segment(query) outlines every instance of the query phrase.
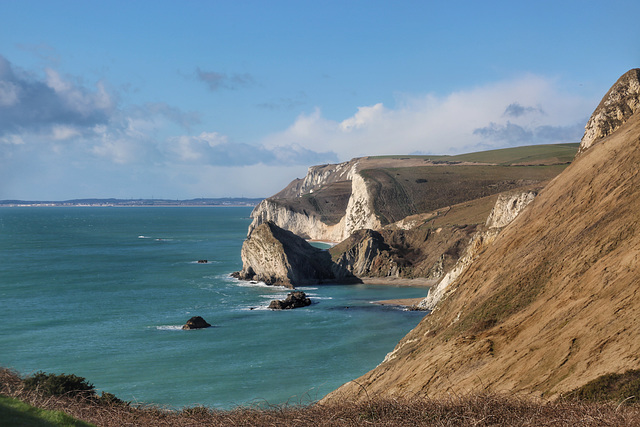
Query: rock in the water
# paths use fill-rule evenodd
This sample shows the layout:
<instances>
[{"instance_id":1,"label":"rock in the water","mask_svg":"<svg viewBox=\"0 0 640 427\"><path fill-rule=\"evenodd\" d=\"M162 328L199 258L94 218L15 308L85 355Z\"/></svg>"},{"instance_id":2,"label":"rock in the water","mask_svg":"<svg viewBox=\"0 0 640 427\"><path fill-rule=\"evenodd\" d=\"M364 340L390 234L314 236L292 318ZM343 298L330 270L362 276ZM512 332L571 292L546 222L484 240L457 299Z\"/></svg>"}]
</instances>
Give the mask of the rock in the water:
<instances>
[{"instance_id":1,"label":"rock in the water","mask_svg":"<svg viewBox=\"0 0 640 427\"><path fill-rule=\"evenodd\" d=\"M289 293L285 300L274 300L270 302L269 308L279 310L286 309L290 309L307 306L311 305L311 300L307 297L305 293L300 291L296 291Z\"/></svg>"},{"instance_id":2,"label":"rock in the water","mask_svg":"<svg viewBox=\"0 0 640 427\"><path fill-rule=\"evenodd\" d=\"M199 329L211 327L211 324L210 324L203 319L203 318L199 316L195 316L195 317L190 318L187 322L182 328L184 330Z\"/></svg>"}]
</instances>

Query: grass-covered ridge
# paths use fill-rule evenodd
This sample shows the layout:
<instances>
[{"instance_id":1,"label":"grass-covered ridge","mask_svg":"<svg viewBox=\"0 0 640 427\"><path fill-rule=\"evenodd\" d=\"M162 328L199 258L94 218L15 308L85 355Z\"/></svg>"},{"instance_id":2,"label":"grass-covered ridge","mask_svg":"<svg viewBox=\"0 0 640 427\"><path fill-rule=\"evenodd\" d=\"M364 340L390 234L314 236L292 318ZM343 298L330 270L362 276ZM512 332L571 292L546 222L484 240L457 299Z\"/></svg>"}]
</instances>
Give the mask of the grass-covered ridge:
<instances>
[{"instance_id":1,"label":"grass-covered ridge","mask_svg":"<svg viewBox=\"0 0 640 427\"><path fill-rule=\"evenodd\" d=\"M565 143L563 144L547 144L506 148L454 155L408 155L372 156L371 159L421 159L426 162L442 162L441 164L460 162L487 163L491 164L504 165L533 164L549 164L568 163L572 161L576 154L580 143Z\"/></svg>"},{"instance_id":2,"label":"grass-covered ridge","mask_svg":"<svg viewBox=\"0 0 640 427\"><path fill-rule=\"evenodd\" d=\"M265 403L259 407L240 407L227 411L198 407L170 410L152 406L133 405L116 399L111 401L92 398L86 392L51 395L37 387L28 386L30 377L24 379L10 370L0 368L0 425L51 426L118 426L129 425L152 426L158 425L175 426L358 426L362 425L385 426L411 425L416 426L523 426L527 425L546 426L598 426L602 425L631 426L640 425L640 406L619 399L604 403L585 402L575 398L548 402L504 395L479 393L438 399L383 399L372 396L366 401L329 404L271 406ZM79 379L81 383L88 384L83 378L73 376L72 381L59 375L41 373L40 379L68 384Z\"/></svg>"}]
</instances>

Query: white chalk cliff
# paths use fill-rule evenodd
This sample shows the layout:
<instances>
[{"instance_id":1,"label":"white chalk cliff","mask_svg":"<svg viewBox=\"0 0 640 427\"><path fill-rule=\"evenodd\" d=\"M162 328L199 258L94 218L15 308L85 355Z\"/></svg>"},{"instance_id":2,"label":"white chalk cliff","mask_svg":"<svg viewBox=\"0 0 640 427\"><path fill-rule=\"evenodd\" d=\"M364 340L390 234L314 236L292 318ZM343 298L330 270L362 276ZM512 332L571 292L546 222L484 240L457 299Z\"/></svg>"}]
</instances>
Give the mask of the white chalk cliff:
<instances>
[{"instance_id":1,"label":"white chalk cliff","mask_svg":"<svg viewBox=\"0 0 640 427\"><path fill-rule=\"evenodd\" d=\"M272 221L282 228L309 239L339 242L345 239L355 231L361 229L376 229L381 227L381 223L374 211L372 198L365 180L358 172L358 160L338 164L316 166L310 167L304 179L294 183L285 190L274 197L263 200L253 211L251 215L253 220L249 228L249 234L260 225L268 221ZM299 197L309 194L326 185L345 181L351 181L351 193L344 214L337 224L329 224L325 222L315 213L306 211L300 212L293 210L278 198L279 195Z\"/></svg>"}]
</instances>

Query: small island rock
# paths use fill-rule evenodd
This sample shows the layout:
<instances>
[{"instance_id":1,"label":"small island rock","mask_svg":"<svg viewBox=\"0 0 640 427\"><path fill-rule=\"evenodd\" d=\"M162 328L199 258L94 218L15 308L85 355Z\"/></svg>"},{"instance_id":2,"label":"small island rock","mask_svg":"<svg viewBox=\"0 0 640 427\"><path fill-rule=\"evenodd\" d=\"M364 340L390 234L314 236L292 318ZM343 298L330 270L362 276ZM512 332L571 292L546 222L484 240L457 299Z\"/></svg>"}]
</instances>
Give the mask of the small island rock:
<instances>
[{"instance_id":1,"label":"small island rock","mask_svg":"<svg viewBox=\"0 0 640 427\"><path fill-rule=\"evenodd\" d=\"M211 324L210 324L203 319L203 318L199 316L195 316L195 317L190 318L187 322L182 328L184 330L199 329L211 327Z\"/></svg>"},{"instance_id":2,"label":"small island rock","mask_svg":"<svg viewBox=\"0 0 640 427\"><path fill-rule=\"evenodd\" d=\"M311 305L311 300L307 297L305 293L300 291L295 291L290 293L289 293L285 300L272 300L269 306L269 309L279 310L286 309L290 309L307 306Z\"/></svg>"}]
</instances>

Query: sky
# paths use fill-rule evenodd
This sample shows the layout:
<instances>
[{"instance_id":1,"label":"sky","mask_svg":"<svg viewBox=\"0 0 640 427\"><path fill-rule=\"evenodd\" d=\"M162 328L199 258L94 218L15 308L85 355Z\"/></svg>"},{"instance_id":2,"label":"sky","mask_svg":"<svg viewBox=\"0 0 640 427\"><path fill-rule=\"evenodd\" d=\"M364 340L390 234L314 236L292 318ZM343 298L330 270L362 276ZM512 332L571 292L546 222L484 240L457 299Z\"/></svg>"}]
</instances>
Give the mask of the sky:
<instances>
[{"instance_id":1,"label":"sky","mask_svg":"<svg viewBox=\"0 0 640 427\"><path fill-rule=\"evenodd\" d=\"M0 200L63 200L92 197L188 199L202 197L268 197L296 178L302 178L310 165L343 162L359 156L398 154L454 154L523 145L579 142L590 114L611 85L629 69L640 67L640 4L637 0L581 1L408 1L348 0L172 1L0 0Z\"/></svg>"}]
</instances>

